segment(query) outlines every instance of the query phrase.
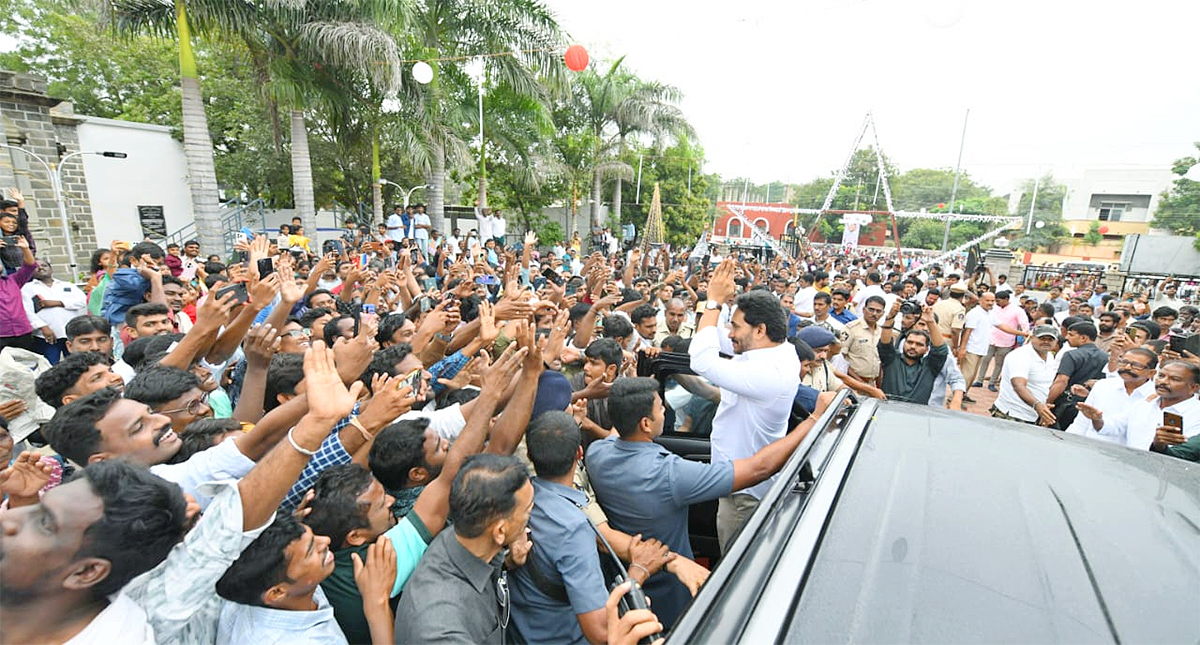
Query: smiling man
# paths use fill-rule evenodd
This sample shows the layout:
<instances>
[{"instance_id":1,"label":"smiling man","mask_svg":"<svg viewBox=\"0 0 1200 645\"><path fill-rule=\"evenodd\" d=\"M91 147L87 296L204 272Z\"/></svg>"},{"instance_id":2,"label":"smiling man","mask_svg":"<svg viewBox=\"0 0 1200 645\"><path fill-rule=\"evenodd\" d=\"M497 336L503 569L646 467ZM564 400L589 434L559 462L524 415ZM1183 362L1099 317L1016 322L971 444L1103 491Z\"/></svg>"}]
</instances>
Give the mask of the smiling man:
<instances>
[{"instance_id":1,"label":"smiling man","mask_svg":"<svg viewBox=\"0 0 1200 645\"><path fill-rule=\"evenodd\" d=\"M123 378L111 370L111 358L98 352L84 352L69 355L57 364L36 378L35 387L38 397L54 408L59 408L77 399L102 389L112 387L120 391L124 386Z\"/></svg>"},{"instance_id":2,"label":"smiling man","mask_svg":"<svg viewBox=\"0 0 1200 645\"><path fill-rule=\"evenodd\" d=\"M1200 367L1187 361L1168 361L1160 367L1154 379L1154 391L1152 395L1133 402L1122 410L1108 414L1099 407L1082 403L1078 404L1079 414L1091 421L1093 429L1101 435L1115 438L1128 447L1147 450L1158 442L1157 436L1175 436L1177 444L1200 433L1200 401L1196 398L1200 389ZM1168 422L1168 414L1180 417L1182 421L1179 427Z\"/></svg>"},{"instance_id":3,"label":"smiling man","mask_svg":"<svg viewBox=\"0 0 1200 645\"><path fill-rule=\"evenodd\" d=\"M766 291L752 291L738 296L729 329L720 326L721 306L735 294L734 261L727 259L715 269L708 285L708 301L689 348L692 369L721 390L721 400L714 418L711 439L713 464L749 458L769 444L784 437L800 379L801 365L794 347L786 342L787 318L777 299ZM753 511L761 497L770 487L770 479L723 497L719 501L717 522L718 538L723 548ZM721 352L734 356L732 360L722 359Z\"/></svg>"}]
</instances>

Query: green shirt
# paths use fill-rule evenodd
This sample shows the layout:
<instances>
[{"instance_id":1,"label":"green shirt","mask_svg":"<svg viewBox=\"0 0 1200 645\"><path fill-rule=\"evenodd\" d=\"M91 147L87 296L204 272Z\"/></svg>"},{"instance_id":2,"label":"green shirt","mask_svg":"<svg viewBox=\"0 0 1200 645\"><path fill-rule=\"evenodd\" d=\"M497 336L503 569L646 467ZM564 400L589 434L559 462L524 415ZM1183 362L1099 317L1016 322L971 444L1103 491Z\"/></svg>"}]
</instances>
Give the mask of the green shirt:
<instances>
[{"instance_id":1,"label":"green shirt","mask_svg":"<svg viewBox=\"0 0 1200 645\"><path fill-rule=\"evenodd\" d=\"M1166 447L1164 452L1174 457L1195 462L1200 462L1200 435L1196 435L1181 444Z\"/></svg>"},{"instance_id":2,"label":"green shirt","mask_svg":"<svg viewBox=\"0 0 1200 645\"><path fill-rule=\"evenodd\" d=\"M352 554L357 553L364 562L369 544L343 549L335 552L335 568L333 573L321 583L321 587L334 610L335 618L349 643L371 643L369 626L364 614L361 595L354 579L354 568ZM392 542L397 558L397 577L391 594L393 598L392 607L394 612L398 596L433 538L417 514L409 514L385 533Z\"/></svg>"}]
</instances>

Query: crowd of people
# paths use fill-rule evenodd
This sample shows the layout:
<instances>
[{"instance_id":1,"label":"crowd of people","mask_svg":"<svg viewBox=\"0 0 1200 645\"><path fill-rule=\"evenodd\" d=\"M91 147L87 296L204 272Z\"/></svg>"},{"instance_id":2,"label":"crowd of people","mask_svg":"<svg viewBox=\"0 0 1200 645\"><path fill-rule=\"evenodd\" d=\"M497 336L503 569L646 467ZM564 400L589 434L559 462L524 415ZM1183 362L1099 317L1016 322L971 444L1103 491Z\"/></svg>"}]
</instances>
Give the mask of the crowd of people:
<instances>
[{"instance_id":1,"label":"crowd of people","mask_svg":"<svg viewBox=\"0 0 1200 645\"><path fill-rule=\"evenodd\" d=\"M589 252L578 238L543 246L531 232L511 246L502 214L480 209L477 230L438 232L421 205L400 207L375 229L352 222L317 248L298 220L271 234L245 234L228 258L198 244L115 243L94 253L86 286L55 278L53 265L38 257L19 202L0 202L0 373L0 495L0 619L6 643L277 643L553 642L634 643L669 630L710 573L692 551L687 527L691 504L716 500L718 541L724 550L837 392L961 410L975 387L998 392L992 415L1200 461L1200 359L1177 342L1200 325L1196 307L1176 300L1170 280L1146 296L1057 288L1040 303L1019 284L953 263L913 269L881 254L810 249L800 258L719 257L666 248L623 249L609 233ZM654 440L665 432L705 436L712 442L709 464L681 458ZM674 355L687 367L656 378L654 366ZM619 609L641 590L653 601L649 608Z\"/></svg>"}]
</instances>

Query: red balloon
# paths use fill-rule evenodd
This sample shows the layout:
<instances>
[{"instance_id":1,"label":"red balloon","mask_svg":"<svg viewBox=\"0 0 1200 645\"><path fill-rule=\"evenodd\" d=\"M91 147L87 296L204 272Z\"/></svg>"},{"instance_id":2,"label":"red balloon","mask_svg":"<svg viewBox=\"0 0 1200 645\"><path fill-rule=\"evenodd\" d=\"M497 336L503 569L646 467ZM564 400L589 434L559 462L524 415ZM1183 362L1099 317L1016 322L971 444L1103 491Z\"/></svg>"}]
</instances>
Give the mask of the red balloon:
<instances>
[{"instance_id":1,"label":"red balloon","mask_svg":"<svg viewBox=\"0 0 1200 645\"><path fill-rule=\"evenodd\" d=\"M1110 229L1106 226L1103 226L1099 227L1098 232L1101 234L1106 234L1109 230Z\"/></svg>"},{"instance_id":2,"label":"red balloon","mask_svg":"<svg viewBox=\"0 0 1200 645\"><path fill-rule=\"evenodd\" d=\"M564 59L567 67L571 70L577 72L583 71L587 66L589 62L589 57L585 48L580 45L576 44L569 47L565 52Z\"/></svg>"}]
</instances>

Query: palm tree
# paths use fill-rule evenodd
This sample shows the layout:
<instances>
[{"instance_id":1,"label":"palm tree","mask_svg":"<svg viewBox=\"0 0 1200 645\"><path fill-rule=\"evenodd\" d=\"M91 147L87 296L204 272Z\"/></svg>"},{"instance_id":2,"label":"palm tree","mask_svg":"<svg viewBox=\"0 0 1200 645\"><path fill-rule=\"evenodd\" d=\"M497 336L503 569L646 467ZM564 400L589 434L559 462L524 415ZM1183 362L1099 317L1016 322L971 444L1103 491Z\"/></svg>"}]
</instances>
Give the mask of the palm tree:
<instances>
[{"instance_id":1,"label":"palm tree","mask_svg":"<svg viewBox=\"0 0 1200 645\"><path fill-rule=\"evenodd\" d=\"M661 151L668 136L692 136L694 132L675 103L682 99L682 94L676 87L655 82L645 81L632 75L622 78L623 83L617 84L609 97L612 102L612 124L616 129L617 144L615 153L622 158L627 152L626 144L628 138L643 134L652 135L657 149ZM617 175L614 182L613 215L619 222L621 215L623 178Z\"/></svg>"},{"instance_id":2,"label":"palm tree","mask_svg":"<svg viewBox=\"0 0 1200 645\"><path fill-rule=\"evenodd\" d=\"M146 33L160 37L175 37L179 44L183 136L196 229L203 249L224 249L224 243L212 142L204 106L195 54L192 45L192 32L208 33L219 27L225 28L248 24L252 19L252 6L246 3L220 0L111 0L102 4L108 22L121 34Z\"/></svg>"},{"instance_id":3,"label":"palm tree","mask_svg":"<svg viewBox=\"0 0 1200 645\"><path fill-rule=\"evenodd\" d=\"M503 85L528 96L546 99L550 93L566 89L565 69L554 50L564 45L564 38L553 15L540 0L493 0L487 3L468 0L425 0L414 13L411 31L413 58L433 59L434 81L421 92L419 107L414 113L422 122L413 125L411 132L424 142L422 156L426 158L427 210L434 228L442 228L444 219L444 202L447 160L459 162L460 153L467 152L466 144L457 130L458 125L477 120L467 115L477 110L478 93L467 89L477 87L463 70L461 63L442 59L464 56L482 56L484 77L497 86ZM487 55L513 51L510 55ZM481 154L485 153L486 145L481 145Z\"/></svg>"},{"instance_id":4,"label":"palm tree","mask_svg":"<svg viewBox=\"0 0 1200 645\"><path fill-rule=\"evenodd\" d=\"M390 0L350 0L338 2L321 2L314 0L277 0L260 5L254 22L238 32L252 53L262 58L269 72L268 94L273 101L289 107L294 196L296 211L309 231L316 231L314 188L305 115L305 109L318 102L376 112L383 97L398 92L401 82L399 49L391 35L378 25L403 15L406 5ZM377 140L373 138L373 168L377 169L378 153ZM379 179L377 175L373 180L377 192Z\"/></svg>"}]
</instances>

